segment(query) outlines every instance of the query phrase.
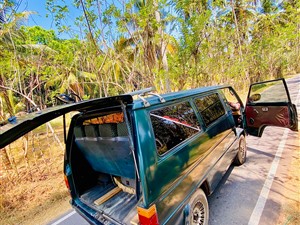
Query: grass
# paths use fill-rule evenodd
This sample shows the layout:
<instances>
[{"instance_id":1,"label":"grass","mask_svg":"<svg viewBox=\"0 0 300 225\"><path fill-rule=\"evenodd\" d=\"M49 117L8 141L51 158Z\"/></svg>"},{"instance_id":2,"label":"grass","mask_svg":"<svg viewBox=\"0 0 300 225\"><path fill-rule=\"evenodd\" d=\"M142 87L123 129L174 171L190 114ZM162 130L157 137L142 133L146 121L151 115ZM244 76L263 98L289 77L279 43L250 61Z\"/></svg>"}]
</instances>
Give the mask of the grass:
<instances>
[{"instance_id":1,"label":"grass","mask_svg":"<svg viewBox=\"0 0 300 225\"><path fill-rule=\"evenodd\" d=\"M66 197L64 192L62 196L56 194L53 197L45 202L44 203L40 208L40 206L35 208L31 211L28 213L34 216L30 218L27 217L22 223L23 225L42 224L46 224L53 220L53 219L57 218L66 212L72 209L69 203L70 198L68 194Z\"/></svg>"},{"instance_id":2,"label":"grass","mask_svg":"<svg viewBox=\"0 0 300 225\"><path fill-rule=\"evenodd\" d=\"M299 131L297 136L298 136L294 141L295 150L297 151L295 157L293 157L292 161L289 167L288 174L289 179L288 180L285 184L286 190L287 188L287 193L286 193L289 197L285 199L279 218L279 220L277 224L288 225L296 225L300 224L300 177L299 173L300 167L300 135ZM298 126L300 125L300 121L299 120Z\"/></svg>"},{"instance_id":3,"label":"grass","mask_svg":"<svg viewBox=\"0 0 300 225\"><path fill-rule=\"evenodd\" d=\"M20 224L24 225L37 224L45 224L54 218L58 216L71 208L68 203L69 193L65 186L63 174L63 160L64 150L54 138L52 133L44 126L40 126L32 132L27 135L28 139L23 137L13 143L6 149L9 159L5 158L3 152L1 152L0 181L0 218L1 224L8 225L13 225ZM62 118L54 120L51 124L63 145L63 137ZM27 139L28 149L24 148Z\"/></svg>"}]
</instances>

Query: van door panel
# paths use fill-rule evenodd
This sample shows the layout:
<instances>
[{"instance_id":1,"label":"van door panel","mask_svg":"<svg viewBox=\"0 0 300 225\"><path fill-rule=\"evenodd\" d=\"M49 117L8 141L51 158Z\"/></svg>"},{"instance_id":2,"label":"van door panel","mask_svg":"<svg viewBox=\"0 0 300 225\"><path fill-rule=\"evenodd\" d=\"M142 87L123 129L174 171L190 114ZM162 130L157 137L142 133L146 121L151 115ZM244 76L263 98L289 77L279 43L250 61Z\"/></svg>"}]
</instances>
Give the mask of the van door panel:
<instances>
[{"instance_id":1,"label":"van door panel","mask_svg":"<svg viewBox=\"0 0 300 225\"><path fill-rule=\"evenodd\" d=\"M172 156L173 160L163 161L157 166L157 171L161 171L161 176L163 180L152 181L158 186L159 183L164 181L168 172L172 171L173 179L176 178L172 183L169 176L169 183L164 183L165 187L161 187L161 191L159 201L156 205L159 213L160 222L166 222L162 220L168 218L172 212L176 212L176 209L183 203L187 196L190 196L210 174L216 179L209 179L215 186L219 179L219 174L223 174L225 167L219 165L216 165L219 160L219 156L224 154L224 149L227 144L226 141L228 136L234 133L227 130L216 136L211 138L210 138L204 133L197 139L202 141L198 142L194 142L195 146L194 148L189 150L188 147L177 152ZM185 155L184 151L188 152L191 157L189 159L186 163L185 169L175 168L180 165L178 159ZM228 167L231 163L231 160L227 160L224 164ZM171 164L169 169L164 168L163 164ZM232 142L235 138L233 136ZM213 168L213 170L209 169Z\"/></svg>"},{"instance_id":2,"label":"van door panel","mask_svg":"<svg viewBox=\"0 0 300 225\"><path fill-rule=\"evenodd\" d=\"M261 137L264 130L266 126L276 126L281 127L288 128L294 131L298 130L297 110L294 104L292 104L289 93L286 83L284 79L279 79L257 83L251 85L249 91L245 110L246 124L245 124L247 132L251 135Z\"/></svg>"},{"instance_id":3,"label":"van door panel","mask_svg":"<svg viewBox=\"0 0 300 225\"><path fill-rule=\"evenodd\" d=\"M248 106L246 107L247 115L247 126L259 127L262 124L266 125L270 125L282 127L289 127L291 126L291 122L289 119L289 111L288 106Z\"/></svg>"},{"instance_id":4,"label":"van door panel","mask_svg":"<svg viewBox=\"0 0 300 225\"><path fill-rule=\"evenodd\" d=\"M158 198L164 193L169 191L171 189L176 185L181 185L182 183L181 179L193 169L194 164L198 164L208 153L207 151L211 148L218 137L214 139L210 139L206 134L200 134L193 138L194 140L187 145L179 147L178 145L178 150L173 149L173 155L170 151L170 155L158 160L157 164L153 167L154 175L151 180L147 177L149 184L149 190L151 194L150 200L153 201ZM206 168L202 168L201 172L198 177L201 177L205 172ZM210 161L213 161L215 156L211 155ZM192 182L196 185L196 175ZM187 186L191 189L192 184ZM203 161L200 166L204 166ZM179 203L182 199L179 199Z\"/></svg>"},{"instance_id":5,"label":"van door panel","mask_svg":"<svg viewBox=\"0 0 300 225\"><path fill-rule=\"evenodd\" d=\"M206 134L202 134L193 142L192 146L187 146L165 160L160 162L156 169L157 173L157 179L151 181L152 190L155 190L155 187L159 188L160 192L158 193L156 198L160 198L156 205L159 213L160 222L165 222L164 220L168 218L172 212L176 211L177 207L184 202L184 199L188 196L192 194L203 180L200 180L201 176L203 179L208 172L211 162L216 161L216 154L209 154L208 150L212 148L213 144L216 140L209 138ZM187 159L183 164L181 160L181 156Z\"/></svg>"},{"instance_id":6,"label":"van door panel","mask_svg":"<svg viewBox=\"0 0 300 225\"><path fill-rule=\"evenodd\" d=\"M211 187L211 192L214 192L213 191L218 184L220 180L221 180L223 175L231 164L232 160L236 154L237 152L237 148L233 146L233 142L234 144L238 139L233 127L230 130L230 126L234 126L230 124L229 124L228 119L225 117L222 122L220 120L215 126L221 127L219 126L224 126L224 124L228 124L229 125L227 125L229 129L223 132L222 139L220 139L218 143L214 146L211 154L215 154L218 158L213 162L210 165L212 169L211 170L207 176L208 178L209 183ZM210 133L209 129L207 132Z\"/></svg>"}]
</instances>

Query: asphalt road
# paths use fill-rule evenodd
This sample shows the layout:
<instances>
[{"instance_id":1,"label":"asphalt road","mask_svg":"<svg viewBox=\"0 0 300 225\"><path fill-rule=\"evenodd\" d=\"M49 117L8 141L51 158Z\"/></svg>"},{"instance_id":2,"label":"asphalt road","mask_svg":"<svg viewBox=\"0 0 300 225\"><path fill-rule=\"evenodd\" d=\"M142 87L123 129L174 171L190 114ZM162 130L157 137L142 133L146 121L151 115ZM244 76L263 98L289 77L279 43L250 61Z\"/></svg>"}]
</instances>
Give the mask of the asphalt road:
<instances>
[{"instance_id":1,"label":"asphalt road","mask_svg":"<svg viewBox=\"0 0 300 225\"><path fill-rule=\"evenodd\" d=\"M287 202L300 202L300 192L299 187L295 184L287 184L290 179L290 172L292 162L296 160L300 161L299 156L299 134L286 129L274 127L268 127L261 138L247 136L247 142L248 150L246 163L239 167L230 167L228 171L213 194L208 197L210 212L210 216L209 225L263 225L286 224L293 220L292 215L282 215ZM88 225L88 223L72 210L48 225ZM300 115L300 77L299 75L287 81L292 101L297 107L298 112ZM300 164L297 165L300 170Z\"/></svg>"}]
</instances>

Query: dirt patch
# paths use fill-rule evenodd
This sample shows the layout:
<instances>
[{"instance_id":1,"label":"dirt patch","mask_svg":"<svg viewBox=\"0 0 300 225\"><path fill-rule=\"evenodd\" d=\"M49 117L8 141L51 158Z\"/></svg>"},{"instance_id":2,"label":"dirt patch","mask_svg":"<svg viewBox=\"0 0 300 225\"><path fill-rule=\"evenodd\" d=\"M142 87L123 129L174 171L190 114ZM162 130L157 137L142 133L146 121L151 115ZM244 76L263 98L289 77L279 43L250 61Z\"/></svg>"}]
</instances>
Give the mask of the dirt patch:
<instances>
[{"instance_id":1,"label":"dirt patch","mask_svg":"<svg viewBox=\"0 0 300 225\"><path fill-rule=\"evenodd\" d=\"M47 224L56 218L58 218L66 212L70 210L71 210L71 206L69 202L70 197L68 196L66 197L58 200L52 201L54 202L49 201L42 207L31 213L35 217L31 218L25 218L27 219L22 222L22 225L30 225L34 224L39 225L43 225Z\"/></svg>"},{"instance_id":2,"label":"dirt patch","mask_svg":"<svg viewBox=\"0 0 300 225\"><path fill-rule=\"evenodd\" d=\"M59 142L45 126L43 126L30 133L26 136L21 138L2 151L0 155L0 218L1 224L10 225L18 225L45 224L54 218L62 214L71 208L68 202L70 198L69 193L65 185L63 174L63 162L64 150L61 146L63 145L63 130L61 126L55 126L55 135L60 138Z\"/></svg>"},{"instance_id":3,"label":"dirt patch","mask_svg":"<svg viewBox=\"0 0 300 225\"><path fill-rule=\"evenodd\" d=\"M298 138L294 139L293 143L290 144L295 145L295 149L296 151L291 163L289 167L288 174L289 179L285 182L285 190L287 190L287 192L288 198L285 198L283 204L279 217L277 225L296 225L300 224L300 173L299 175L300 167L300 135L298 132Z\"/></svg>"}]
</instances>

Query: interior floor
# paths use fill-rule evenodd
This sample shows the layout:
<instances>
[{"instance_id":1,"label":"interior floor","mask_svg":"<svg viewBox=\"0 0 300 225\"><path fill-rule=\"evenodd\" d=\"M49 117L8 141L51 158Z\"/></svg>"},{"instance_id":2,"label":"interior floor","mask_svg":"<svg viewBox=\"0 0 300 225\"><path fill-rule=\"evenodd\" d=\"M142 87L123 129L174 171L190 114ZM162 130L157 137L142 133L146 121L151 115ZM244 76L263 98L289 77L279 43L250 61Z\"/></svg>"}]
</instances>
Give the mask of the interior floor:
<instances>
[{"instance_id":1,"label":"interior floor","mask_svg":"<svg viewBox=\"0 0 300 225\"><path fill-rule=\"evenodd\" d=\"M131 194L121 191L100 205L97 205L93 202L115 187L113 184L110 184L105 187L98 185L88 190L83 194L80 197L81 201L90 206L96 210L103 213L116 220L122 222L126 216L130 213L131 210L136 208L137 202L136 195Z\"/></svg>"}]
</instances>

